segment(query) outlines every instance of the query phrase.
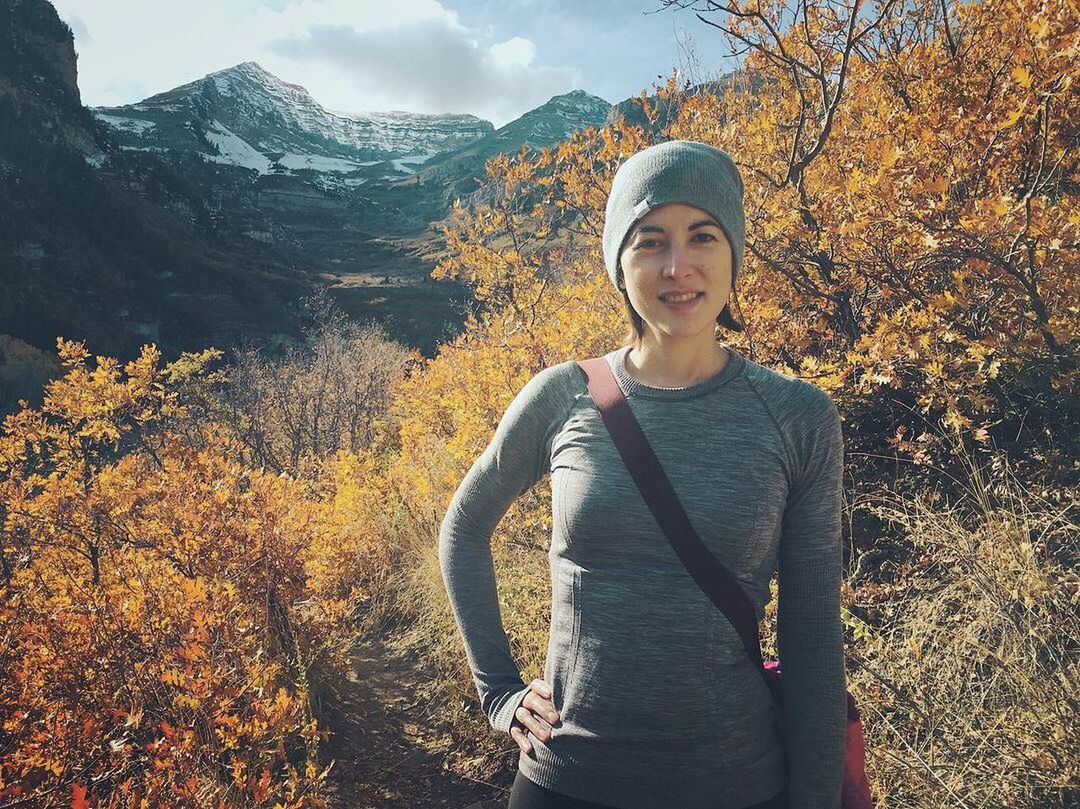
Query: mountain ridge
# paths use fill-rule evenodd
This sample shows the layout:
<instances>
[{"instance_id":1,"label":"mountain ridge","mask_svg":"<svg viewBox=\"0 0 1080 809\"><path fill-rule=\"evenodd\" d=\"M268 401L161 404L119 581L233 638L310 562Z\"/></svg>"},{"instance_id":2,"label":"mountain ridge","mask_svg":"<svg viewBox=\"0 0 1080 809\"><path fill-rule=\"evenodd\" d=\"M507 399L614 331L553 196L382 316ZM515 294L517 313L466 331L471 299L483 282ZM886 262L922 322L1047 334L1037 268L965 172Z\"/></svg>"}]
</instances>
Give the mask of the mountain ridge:
<instances>
[{"instance_id":1,"label":"mountain ridge","mask_svg":"<svg viewBox=\"0 0 1080 809\"><path fill-rule=\"evenodd\" d=\"M431 115L395 112L345 115L328 111L301 86L281 79L250 60L128 105L91 108L97 118L114 131L121 147L144 149L212 149L207 129L218 136L237 136L261 156L278 152L343 160L358 164L451 150L494 131L493 124L468 114ZM246 165L265 172L272 166L251 156Z\"/></svg>"}]
</instances>

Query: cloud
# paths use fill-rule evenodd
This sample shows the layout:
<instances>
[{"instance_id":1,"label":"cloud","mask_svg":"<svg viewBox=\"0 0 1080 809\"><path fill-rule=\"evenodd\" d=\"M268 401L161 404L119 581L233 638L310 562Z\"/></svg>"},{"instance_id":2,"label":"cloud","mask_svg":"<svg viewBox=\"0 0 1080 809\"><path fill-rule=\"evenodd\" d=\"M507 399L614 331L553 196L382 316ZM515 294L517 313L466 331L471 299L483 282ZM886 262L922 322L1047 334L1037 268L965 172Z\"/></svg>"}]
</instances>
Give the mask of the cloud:
<instances>
[{"instance_id":1,"label":"cloud","mask_svg":"<svg viewBox=\"0 0 1080 809\"><path fill-rule=\"evenodd\" d=\"M120 98L143 99L152 95L157 91L149 87L143 82L136 79L129 79L126 78L111 82L103 87L103 93L111 97Z\"/></svg>"},{"instance_id":2,"label":"cloud","mask_svg":"<svg viewBox=\"0 0 1080 809\"><path fill-rule=\"evenodd\" d=\"M302 62L315 62L334 66L365 92L382 94L394 107L475 113L489 118L498 125L578 85L580 77L575 69L534 65L536 46L521 36L488 45L480 44L476 33L460 25L454 17L442 16L386 27L361 30L349 25L310 25L304 34L278 38L267 46L273 53Z\"/></svg>"},{"instance_id":3,"label":"cloud","mask_svg":"<svg viewBox=\"0 0 1080 809\"><path fill-rule=\"evenodd\" d=\"M306 87L318 102L329 109L347 112L399 109L425 113L469 112L501 125L556 95L581 86L580 46L571 52L553 52L547 31L530 26L531 16L507 17L484 5L484 14L463 25L459 9L468 9L470 0L189 0L177 4L142 0L50 0L78 37L80 90L85 104L108 106L135 102L244 61L256 61L283 80Z\"/></svg>"}]
</instances>

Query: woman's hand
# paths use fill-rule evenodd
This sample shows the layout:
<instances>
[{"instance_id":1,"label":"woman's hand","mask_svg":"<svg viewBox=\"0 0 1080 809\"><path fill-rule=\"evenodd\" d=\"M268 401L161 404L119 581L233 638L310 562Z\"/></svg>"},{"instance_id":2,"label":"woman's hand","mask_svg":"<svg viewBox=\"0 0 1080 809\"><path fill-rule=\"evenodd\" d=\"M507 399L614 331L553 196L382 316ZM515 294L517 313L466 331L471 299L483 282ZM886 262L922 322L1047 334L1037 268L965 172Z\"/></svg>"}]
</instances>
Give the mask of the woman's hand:
<instances>
[{"instance_id":1,"label":"woman's hand","mask_svg":"<svg viewBox=\"0 0 1080 809\"><path fill-rule=\"evenodd\" d=\"M538 739L545 742L550 739L552 726L560 720L551 699L552 689L544 680L537 678L530 683L530 690L517 709L509 732L524 753L532 752L532 745L527 737L529 731Z\"/></svg>"}]
</instances>

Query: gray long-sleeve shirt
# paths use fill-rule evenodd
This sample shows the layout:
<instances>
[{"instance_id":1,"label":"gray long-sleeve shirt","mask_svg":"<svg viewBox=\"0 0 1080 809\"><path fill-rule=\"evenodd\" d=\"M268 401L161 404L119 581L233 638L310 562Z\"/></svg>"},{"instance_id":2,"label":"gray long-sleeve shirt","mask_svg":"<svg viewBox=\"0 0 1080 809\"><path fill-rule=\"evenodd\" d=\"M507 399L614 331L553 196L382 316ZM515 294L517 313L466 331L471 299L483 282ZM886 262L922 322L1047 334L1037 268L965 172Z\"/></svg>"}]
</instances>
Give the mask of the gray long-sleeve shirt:
<instances>
[{"instance_id":1,"label":"gray long-sleeve shirt","mask_svg":"<svg viewBox=\"0 0 1080 809\"><path fill-rule=\"evenodd\" d=\"M533 752L519 754L519 770L533 782L566 795L626 809L740 809L768 799L788 784L792 809L839 808L846 715L840 594L843 443L839 415L831 399L817 387L752 362L730 347L726 367L708 380L680 389L647 387L628 374L625 346L606 355L640 425L705 545L741 582L760 618L768 601L770 575L779 568L778 649L783 668L785 732L777 732L771 696L726 618L697 586L661 532L613 444L575 362L545 368L528 382L508 407L490 444L464 477L442 522L439 545L442 574L482 704L493 728L508 734L516 708L527 693L501 624L489 537L513 501L546 474L552 474L551 621L544 673L561 719L545 744L529 733Z\"/></svg>"}]
</instances>

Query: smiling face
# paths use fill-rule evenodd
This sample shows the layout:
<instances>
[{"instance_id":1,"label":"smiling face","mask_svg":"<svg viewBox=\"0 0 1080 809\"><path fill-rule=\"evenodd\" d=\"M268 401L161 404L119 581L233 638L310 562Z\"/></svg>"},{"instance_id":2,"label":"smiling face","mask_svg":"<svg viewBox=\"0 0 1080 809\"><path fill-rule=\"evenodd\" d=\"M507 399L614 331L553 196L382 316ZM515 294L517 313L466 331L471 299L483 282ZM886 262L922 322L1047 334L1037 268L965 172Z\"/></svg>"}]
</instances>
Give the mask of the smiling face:
<instances>
[{"instance_id":1,"label":"smiling face","mask_svg":"<svg viewBox=\"0 0 1080 809\"><path fill-rule=\"evenodd\" d=\"M716 318L728 301L732 286L732 250L723 230L712 216L698 208L680 203L672 203L652 210L636 223L629 233L619 258L626 291L631 304L644 321L645 338L657 343L671 339L714 339Z\"/></svg>"}]
</instances>

